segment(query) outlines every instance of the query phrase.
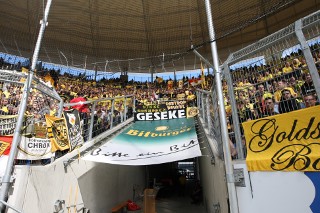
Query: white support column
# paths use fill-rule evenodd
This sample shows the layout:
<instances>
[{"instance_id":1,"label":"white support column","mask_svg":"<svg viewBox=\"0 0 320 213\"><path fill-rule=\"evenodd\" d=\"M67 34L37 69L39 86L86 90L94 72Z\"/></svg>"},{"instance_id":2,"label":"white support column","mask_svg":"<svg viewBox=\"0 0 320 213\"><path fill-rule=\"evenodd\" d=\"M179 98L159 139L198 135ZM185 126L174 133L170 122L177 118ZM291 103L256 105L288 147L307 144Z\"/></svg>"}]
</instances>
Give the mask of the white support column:
<instances>
[{"instance_id":1,"label":"white support column","mask_svg":"<svg viewBox=\"0 0 320 213\"><path fill-rule=\"evenodd\" d=\"M320 99L320 81L319 74L309 47L303 34L302 29L302 21L300 18L299 20L295 22L295 32L298 39L301 45L303 54L304 54L310 73L310 74L312 78L315 89L317 94L318 100Z\"/></svg>"},{"instance_id":2,"label":"white support column","mask_svg":"<svg viewBox=\"0 0 320 213\"><path fill-rule=\"evenodd\" d=\"M230 151L229 143L229 139L227 127L226 114L224 105L223 92L222 90L221 75L219 67L219 62L217 48L215 40L215 36L212 18L210 0L205 0L206 11L208 24L209 34L210 39L211 43L211 48L215 73L215 78L218 101L220 125L222 138L224 149L224 158L225 162L226 174L227 183L230 206L231 213L239 213L235 186L234 179L233 166Z\"/></svg>"}]
</instances>

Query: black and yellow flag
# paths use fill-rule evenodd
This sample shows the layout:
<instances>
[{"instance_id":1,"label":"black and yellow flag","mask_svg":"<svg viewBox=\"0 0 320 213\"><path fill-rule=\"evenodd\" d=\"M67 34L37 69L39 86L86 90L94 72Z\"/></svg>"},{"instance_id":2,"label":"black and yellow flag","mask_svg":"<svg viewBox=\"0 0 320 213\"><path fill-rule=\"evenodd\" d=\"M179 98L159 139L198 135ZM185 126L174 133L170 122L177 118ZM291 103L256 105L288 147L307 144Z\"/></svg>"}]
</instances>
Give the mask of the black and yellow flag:
<instances>
[{"instance_id":1,"label":"black and yellow flag","mask_svg":"<svg viewBox=\"0 0 320 213\"><path fill-rule=\"evenodd\" d=\"M48 137L50 140L52 148L51 151L54 152L57 150L64 150L69 149L70 146L69 145L68 135L66 126L65 121L63 118L60 118L48 115L45 115L47 127L48 135Z\"/></svg>"}]
</instances>

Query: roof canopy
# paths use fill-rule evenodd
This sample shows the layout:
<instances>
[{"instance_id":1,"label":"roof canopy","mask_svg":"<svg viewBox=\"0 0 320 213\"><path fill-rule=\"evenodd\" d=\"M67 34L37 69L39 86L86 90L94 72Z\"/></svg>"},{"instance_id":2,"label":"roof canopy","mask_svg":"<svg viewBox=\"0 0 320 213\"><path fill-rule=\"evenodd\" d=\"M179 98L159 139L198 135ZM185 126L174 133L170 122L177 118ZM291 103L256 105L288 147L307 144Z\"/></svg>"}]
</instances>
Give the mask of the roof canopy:
<instances>
[{"instance_id":1,"label":"roof canopy","mask_svg":"<svg viewBox=\"0 0 320 213\"><path fill-rule=\"evenodd\" d=\"M71 66L93 69L96 63L97 70L139 72L150 72L151 66L158 72L199 68L199 61L190 50L191 45L198 47L198 51L211 61L211 55L205 7L203 0L75 0L71 1L61 0L53 0L48 19L48 24L42 43L39 60ZM220 60L224 61L230 53L258 40L319 9L320 5L320 0L241 0L211 0L212 13ZM0 13L1 19L1 27L0 36L1 40L0 51L31 58L40 27L39 22L43 16L46 1L30 0L1 1Z\"/></svg>"}]
</instances>

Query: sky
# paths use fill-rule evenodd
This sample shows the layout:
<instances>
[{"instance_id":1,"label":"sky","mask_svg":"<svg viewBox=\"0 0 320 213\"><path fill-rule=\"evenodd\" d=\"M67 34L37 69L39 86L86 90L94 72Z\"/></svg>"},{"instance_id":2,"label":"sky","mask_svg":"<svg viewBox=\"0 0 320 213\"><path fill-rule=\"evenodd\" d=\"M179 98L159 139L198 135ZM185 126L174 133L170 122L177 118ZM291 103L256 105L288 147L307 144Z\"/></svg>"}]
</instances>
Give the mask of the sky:
<instances>
[{"instance_id":1,"label":"sky","mask_svg":"<svg viewBox=\"0 0 320 213\"><path fill-rule=\"evenodd\" d=\"M85 74L89 80L94 80L95 72L94 70L87 70L79 68L44 62L41 63L44 68L57 70L60 69L60 74L68 73L77 76L80 74ZM265 65L265 61L264 56L260 56L255 58L244 60L230 66L232 70L242 67L246 67L257 65ZM0 57L4 58L5 62L13 64L19 63L19 60L22 64L22 66L28 64L28 59L26 58L5 53L0 52ZM151 81L151 73L133 73L129 72L128 75L128 80L141 81L139 82ZM198 77L201 73L200 68L195 70L177 71L176 74L176 79L178 80L183 78L184 76L190 78L194 77ZM96 80L98 81L103 78L107 79L114 78L120 78L120 72L114 72L116 73L98 71ZM166 72L164 73L154 73L153 80L157 77L156 76L163 78L165 80L174 79L174 72ZM282 53L282 58L286 56L291 54L292 52L296 52L300 49L300 45L296 45L284 50ZM320 44L320 38L318 37L307 41L310 46L316 43ZM205 74L211 73L212 75L213 71L210 67L210 69L205 69Z\"/></svg>"},{"instance_id":2,"label":"sky","mask_svg":"<svg viewBox=\"0 0 320 213\"><path fill-rule=\"evenodd\" d=\"M44 62L41 63L44 68L51 69L60 70L60 74L68 73L77 76L80 74L85 74L89 80L93 80L95 75L95 70L87 70L85 69L62 65ZM5 62L13 64L19 63L19 60L22 64L22 66L28 64L28 59L26 58L9 54L0 52L0 57L4 58ZM151 81L151 73L133 73L129 72L128 75L128 80L141 81L139 82ZM177 80L181 79L185 76L190 78L194 77L198 77L201 73L200 68L195 70L177 71L176 74L176 78ZM96 80L98 81L103 78L107 79L114 78L120 78L120 72L112 72L98 71ZM163 73L153 73L153 80L155 80L156 76L163 78L165 80L174 79L174 72L167 72ZM204 74L212 73L212 69L206 69Z\"/></svg>"}]
</instances>

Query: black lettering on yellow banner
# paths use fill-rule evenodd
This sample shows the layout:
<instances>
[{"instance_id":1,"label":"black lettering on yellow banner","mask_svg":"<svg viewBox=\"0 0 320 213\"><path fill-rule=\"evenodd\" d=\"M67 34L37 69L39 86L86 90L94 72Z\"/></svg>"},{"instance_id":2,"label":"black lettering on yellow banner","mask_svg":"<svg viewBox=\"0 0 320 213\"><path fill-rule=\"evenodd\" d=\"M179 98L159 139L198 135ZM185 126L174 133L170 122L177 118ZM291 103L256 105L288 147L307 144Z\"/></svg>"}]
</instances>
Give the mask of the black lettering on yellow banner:
<instances>
[{"instance_id":1,"label":"black lettering on yellow banner","mask_svg":"<svg viewBox=\"0 0 320 213\"><path fill-rule=\"evenodd\" d=\"M249 171L320 171L320 106L316 106L300 110L243 123L243 126L246 140L247 152L248 154L246 160Z\"/></svg>"}]
</instances>

